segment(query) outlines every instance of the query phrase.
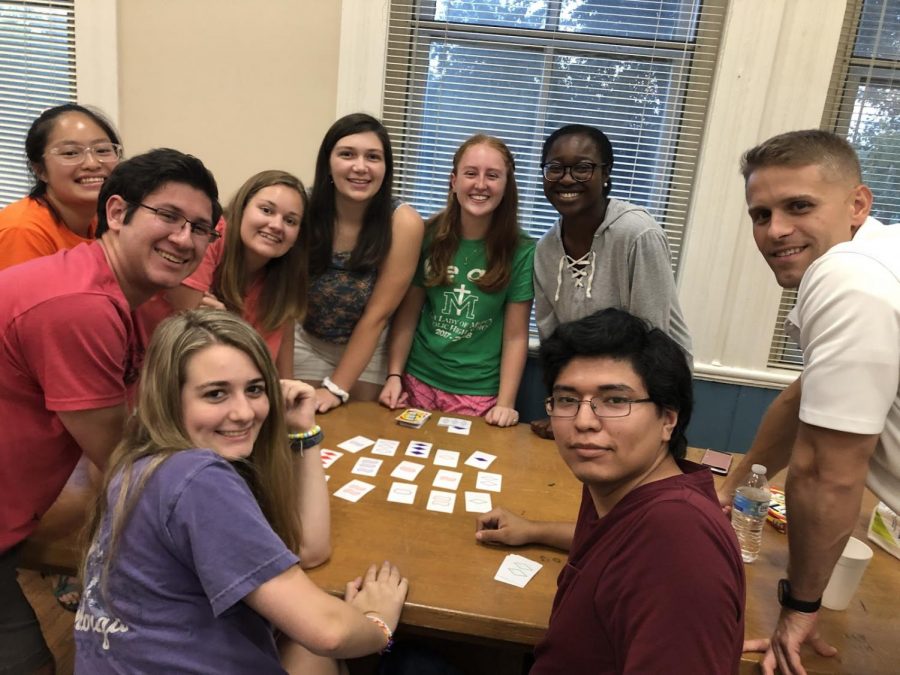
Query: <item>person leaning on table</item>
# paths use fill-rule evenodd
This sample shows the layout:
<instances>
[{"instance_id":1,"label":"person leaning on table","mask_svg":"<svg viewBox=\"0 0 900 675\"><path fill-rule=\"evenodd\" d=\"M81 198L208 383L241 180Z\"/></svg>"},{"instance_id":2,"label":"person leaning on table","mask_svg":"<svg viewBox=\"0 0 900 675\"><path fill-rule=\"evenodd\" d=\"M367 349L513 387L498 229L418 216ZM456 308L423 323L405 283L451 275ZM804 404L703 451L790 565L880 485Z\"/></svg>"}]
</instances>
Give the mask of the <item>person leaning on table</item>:
<instances>
[{"instance_id":1,"label":"person leaning on table","mask_svg":"<svg viewBox=\"0 0 900 675\"><path fill-rule=\"evenodd\" d=\"M802 375L773 401L744 460L723 484L719 499L726 509L737 486L754 462L766 465L773 474L789 465L785 490L790 522L788 575L778 586L782 609L772 640L750 640L747 647L767 651L762 672L803 673L799 646L808 641L823 656L837 653L817 635L816 619L823 591L858 518L865 484L894 511L900 510L900 281L900 226L886 227L869 215L873 194L863 182L857 154L846 140L827 131L809 130L780 134L745 152L741 164L755 242L782 288L798 288L798 299L786 322L786 329L801 344L805 365Z\"/></svg>"}]
</instances>

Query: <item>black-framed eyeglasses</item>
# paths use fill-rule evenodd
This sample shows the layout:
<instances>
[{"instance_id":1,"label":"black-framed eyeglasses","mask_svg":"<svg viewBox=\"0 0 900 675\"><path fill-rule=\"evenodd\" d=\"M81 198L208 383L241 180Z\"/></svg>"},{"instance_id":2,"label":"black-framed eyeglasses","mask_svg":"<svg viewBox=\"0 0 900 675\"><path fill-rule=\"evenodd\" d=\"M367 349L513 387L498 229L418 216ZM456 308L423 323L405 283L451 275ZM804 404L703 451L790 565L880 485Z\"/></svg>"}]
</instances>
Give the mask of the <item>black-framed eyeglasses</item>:
<instances>
[{"instance_id":1,"label":"black-framed eyeglasses","mask_svg":"<svg viewBox=\"0 0 900 675\"><path fill-rule=\"evenodd\" d=\"M71 145L66 145L49 149L48 153L54 155L60 163L70 165L79 164L86 160L87 152L91 154L97 162L104 163L118 162L123 157L123 148L120 144L109 142L100 142L89 146Z\"/></svg>"},{"instance_id":2,"label":"black-framed eyeglasses","mask_svg":"<svg viewBox=\"0 0 900 675\"><path fill-rule=\"evenodd\" d=\"M566 165L556 162L552 162L546 163L541 166L543 175L546 180L550 182L557 182L561 180L567 172L571 175L572 179L578 182L585 182L590 180L593 176L596 167L605 165L586 161L582 161L571 165Z\"/></svg>"},{"instance_id":3,"label":"black-framed eyeglasses","mask_svg":"<svg viewBox=\"0 0 900 675\"><path fill-rule=\"evenodd\" d=\"M221 236L219 232L217 232L212 224L203 221L195 222L188 219L181 214L167 209L154 207L141 203L130 203L134 206L142 207L154 213L159 221L165 225L174 232L178 232L182 230L185 224L189 226L192 236L199 238L205 238L210 242L214 241Z\"/></svg>"},{"instance_id":4,"label":"black-framed eyeglasses","mask_svg":"<svg viewBox=\"0 0 900 675\"><path fill-rule=\"evenodd\" d=\"M620 396L602 395L596 396L589 399L582 399L564 394L553 394L544 400L546 412L550 417L567 418L572 418L576 416L582 404L589 403L594 414L599 418L609 418L624 417L629 415L633 404L654 402L650 398L636 399L628 399Z\"/></svg>"}]
</instances>

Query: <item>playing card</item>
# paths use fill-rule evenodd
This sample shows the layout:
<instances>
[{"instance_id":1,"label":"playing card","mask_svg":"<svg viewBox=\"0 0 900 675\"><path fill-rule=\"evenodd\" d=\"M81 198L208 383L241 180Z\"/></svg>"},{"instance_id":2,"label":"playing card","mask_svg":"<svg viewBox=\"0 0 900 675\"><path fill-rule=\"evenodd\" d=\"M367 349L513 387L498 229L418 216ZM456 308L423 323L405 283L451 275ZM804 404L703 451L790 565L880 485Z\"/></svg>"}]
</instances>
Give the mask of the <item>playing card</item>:
<instances>
[{"instance_id":1,"label":"playing card","mask_svg":"<svg viewBox=\"0 0 900 675\"><path fill-rule=\"evenodd\" d=\"M447 427L455 423L464 423L468 421L461 418L443 416L439 418L438 425L440 427Z\"/></svg>"},{"instance_id":2,"label":"playing card","mask_svg":"<svg viewBox=\"0 0 900 675\"><path fill-rule=\"evenodd\" d=\"M390 456L394 456L399 445L399 441L386 439L378 439L372 448L371 453L377 455Z\"/></svg>"},{"instance_id":3,"label":"playing card","mask_svg":"<svg viewBox=\"0 0 900 675\"><path fill-rule=\"evenodd\" d=\"M333 496L352 502L356 502L376 486L354 479L349 482L337 490Z\"/></svg>"},{"instance_id":4,"label":"playing card","mask_svg":"<svg viewBox=\"0 0 900 675\"><path fill-rule=\"evenodd\" d=\"M502 475L497 473L492 473L481 471L477 474L476 487L479 490L483 490L495 492L501 492Z\"/></svg>"},{"instance_id":5,"label":"playing card","mask_svg":"<svg viewBox=\"0 0 900 675\"><path fill-rule=\"evenodd\" d=\"M345 454L334 450L322 448L320 451L320 455L322 460L323 468L327 469L338 459Z\"/></svg>"},{"instance_id":6,"label":"playing card","mask_svg":"<svg viewBox=\"0 0 900 675\"><path fill-rule=\"evenodd\" d=\"M434 465L452 468L457 468L460 453L455 451L443 449L438 449L435 454L434 461Z\"/></svg>"},{"instance_id":7,"label":"playing card","mask_svg":"<svg viewBox=\"0 0 900 675\"><path fill-rule=\"evenodd\" d=\"M337 447L352 453L356 453L374 443L374 441L364 436L357 436L340 443Z\"/></svg>"},{"instance_id":8,"label":"playing card","mask_svg":"<svg viewBox=\"0 0 900 675\"><path fill-rule=\"evenodd\" d=\"M466 465L475 467L483 470L488 468L496 458L496 456L479 450L476 450L465 462Z\"/></svg>"},{"instance_id":9,"label":"playing card","mask_svg":"<svg viewBox=\"0 0 900 675\"><path fill-rule=\"evenodd\" d=\"M502 562L494 578L495 580L523 588L544 565L515 554L509 554Z\"/></svg>"},{"instance_id":10,"label":"playing card","mask_svg":"<svg viewBox=\"0 0 900 675\"><path fill-rule=\"evenodd\" d=\"M398 482L393 482L386 501L413 505L418 486L414 484Z\"/></svg>"},{"instance_id":11,"label":"playing card","mask_svg":"<svg viewBox=\"0 0 900 675\"><path fill-rule=\"evenodd\" d=\"M376 475L382 463L382 460L371 457L360 457L350 472L354 474L372 477Z\"/></svg>"},{"instance_id":12,"label":"playing card","mask_svg":"<svg viewBox=\"0 0 900 675\"><path fill-rule=\"evenodd\" d=\"M432 444L428 442L416 441L410 441L407 447L405 455L412 456L423 459L427 459L429 456L432 448Z\"/></svg>"},{"instance_id":13,"label":"playing card","mask_svg":"<svg viewBox=\"0 0 900 675\"><path fill-rule=\"evenodd\" d=\"M434 487L450 490L456 490L458 487L462 477L462 473L445 469L441 469L437 473L434 479L433 484Z\"/></svg>"},{"instance_id":14,"label":"playing card","mask_svg":"<svg viewBox=\"0 0 900 675\"><path fill-rule=\"evenodd\" d=\"M471 427L471 420L457 420L447 426L447 431L451 433L462 435L469 435Z\"/></svg>"},{"instance_id":15,"label":"playing card","mask_svg":"<svg viewBox=\"0 0 900 675\"><path fill-rule=\"evenodd\" d=\"M408 481L414 481L424 467L423 465L408 461L401 461L390 474L393 477Z\"/></svg>"},{"instance_id":16,"label":"playing card","mask_svg":"<svg viewBox=\"0 0 900 675\"><path fill-rule=\"evenodd\" d=\"M426 507L429 510L447 513L452 513L454 506L456 497L455 493L436 490L431 490Z\"/></svg>"},{"instance_id":17,"label":"playing card","mask_svg":"<svg viewBox=\"0 0 900 675\"><path fill-rule=\"evenodd\" d=\"M490 494L482 492L465 491L465 508L467 512L482 513L486 513L492 509L492 502Z\"/></svg>"}]
</instances>

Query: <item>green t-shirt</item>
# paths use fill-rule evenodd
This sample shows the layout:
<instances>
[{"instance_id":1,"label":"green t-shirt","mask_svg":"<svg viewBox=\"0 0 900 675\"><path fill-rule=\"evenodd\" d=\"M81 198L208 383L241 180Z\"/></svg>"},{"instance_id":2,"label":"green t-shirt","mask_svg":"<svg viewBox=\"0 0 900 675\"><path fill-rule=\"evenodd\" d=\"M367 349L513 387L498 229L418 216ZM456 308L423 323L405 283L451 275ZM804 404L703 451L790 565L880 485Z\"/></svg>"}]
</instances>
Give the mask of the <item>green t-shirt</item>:
<instances>
[{"instance_id":1,"label":"green t-shirt","mask_svg":"<svg viewBox=\"0 0 900 675\"><path fill-rule=\"evenodd\" d=\"M453 260L451 274L453 282L450 286L424 287L424 268L428 244L426 240L413 283L425 289L426 298L414 337L406 368L407 372L431 386L450 393L489 396L498 394L504 317L506 303L527 301L533 298L533 263L535 244L533 240L523 235L514 254L510 282L505 289L492 293L485 293L473 282L485 273L486 253L484 240L462 240Z\"/></svg>"}]
</instances>

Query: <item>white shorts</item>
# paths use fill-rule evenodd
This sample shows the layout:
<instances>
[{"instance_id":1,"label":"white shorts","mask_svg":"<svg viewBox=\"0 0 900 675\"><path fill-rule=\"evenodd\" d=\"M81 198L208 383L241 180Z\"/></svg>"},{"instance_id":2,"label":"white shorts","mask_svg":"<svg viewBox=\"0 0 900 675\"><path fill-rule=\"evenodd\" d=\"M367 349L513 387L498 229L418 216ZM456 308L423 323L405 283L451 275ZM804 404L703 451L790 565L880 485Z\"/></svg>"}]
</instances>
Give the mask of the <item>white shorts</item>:
<instances>
[{"instance_id":1,"label":"white shorts","mask_svg":"<svg viewBox=\"0 0 900 675\"><path fill-rule=\"evenodd\" d=\"M294 348L294 378L306 381L320 381L332 375L346 348L347 344L335 344L320 339L308 333L298 324L295 331ZM379 338L374 354L360 376L358 381L382 385L386 379L388 357L386 328Z\"/></svg>"}]
</instances>

